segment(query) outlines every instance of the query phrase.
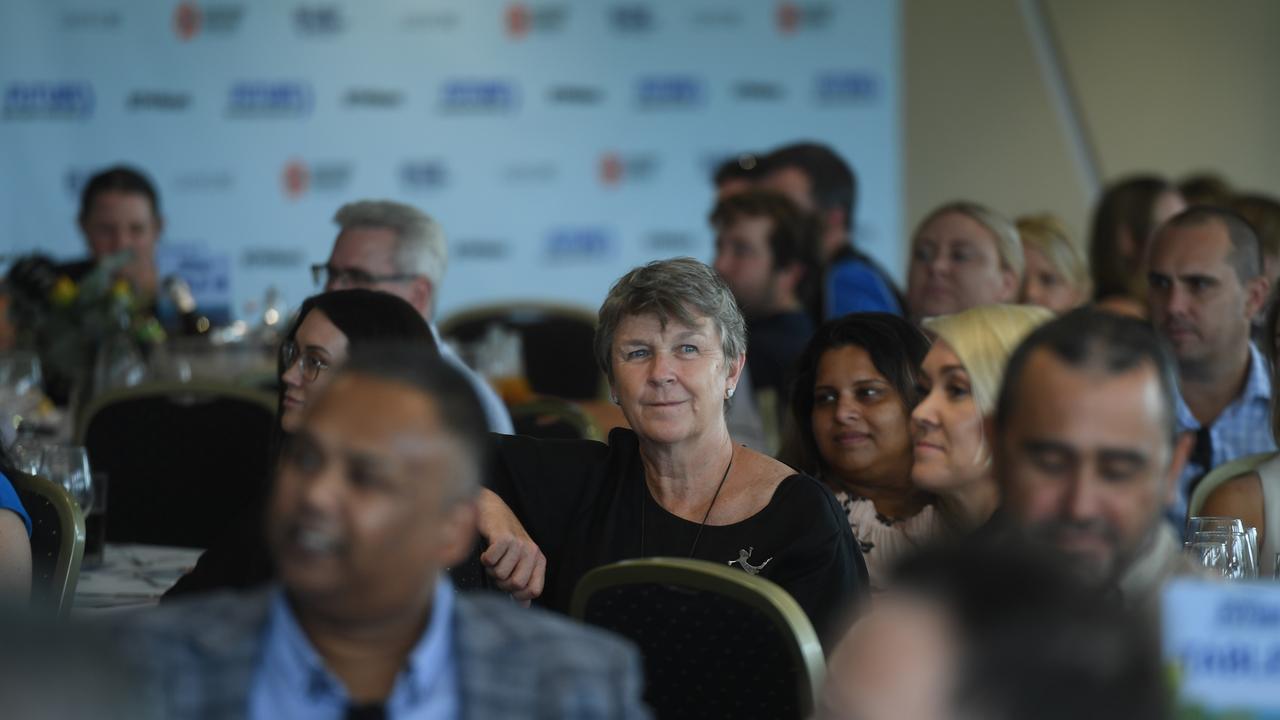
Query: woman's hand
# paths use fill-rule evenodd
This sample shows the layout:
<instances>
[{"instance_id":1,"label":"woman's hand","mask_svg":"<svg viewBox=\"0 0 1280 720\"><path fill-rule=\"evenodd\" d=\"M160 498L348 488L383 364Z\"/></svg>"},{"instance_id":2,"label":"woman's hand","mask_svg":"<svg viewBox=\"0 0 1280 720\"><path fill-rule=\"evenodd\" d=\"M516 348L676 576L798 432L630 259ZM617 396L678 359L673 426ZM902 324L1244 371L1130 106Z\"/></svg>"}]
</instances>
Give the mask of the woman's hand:
<instances>
[{"instance_id":1,"label":"woman's hand","mask_svg":"<svg viewBox=\"0 0 1280 720\"><path fill-rule=\"evenodd\" d=\"M478 504L478 529L489 545L480 557L488 575L495 580L499 588L527 607L531 600L541 595L544 585L546 565L546 558L504 501L488 489L482 489Z\"/></svg>"}]
</instances>

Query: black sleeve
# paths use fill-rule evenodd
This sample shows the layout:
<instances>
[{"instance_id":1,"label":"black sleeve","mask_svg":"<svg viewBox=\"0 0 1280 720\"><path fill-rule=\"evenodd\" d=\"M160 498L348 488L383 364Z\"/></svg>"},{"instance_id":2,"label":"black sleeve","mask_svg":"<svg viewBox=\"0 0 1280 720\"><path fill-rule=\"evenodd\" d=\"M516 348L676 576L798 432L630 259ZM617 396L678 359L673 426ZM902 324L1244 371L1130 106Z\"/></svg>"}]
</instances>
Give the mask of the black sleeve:
<instances>
[{"instance_id":1,"label":"black sleeve","mask_svg":"<svg viewBox=\"0 0 1280 720\"><path fill-rule=\"evenodd\" d=\"M764 575L788 591L807 614L826 652L833 650L854 614L869 597L869 576L861 551L854 538L845 515L828 489L812 478L802 477L793 499L793 509L788 515L803 523L789 549L778 558L778 572Z\"/></svg>"},{"instance_id":2,"label":"black sleeve","mask_svg":"<svg viewBox=\"0 0 1280 720\"><path fill-rule=\"evenodd\" d=\"M577 519L582 515L603 486L608 462L608 446L594 441L566 440L540 440L532 438L491 433L491 451L486 486L508 505L546 556L549 564L557 557Z\"/></svg>"},{"instance_id":3,"label":"black sleeve","mask_svg":"<svg viewBox=\"0 0 1280 720\"><path fill-rule=\"evenodd\" d=\"M244 510L226 530L199 558L195 567L182 576L162 597L161 601L166 602L181 597L218 590L250 588L267 582L275 576L274 567L264 534L265 505L256 503Z\"/></svg>"}]
</instances>

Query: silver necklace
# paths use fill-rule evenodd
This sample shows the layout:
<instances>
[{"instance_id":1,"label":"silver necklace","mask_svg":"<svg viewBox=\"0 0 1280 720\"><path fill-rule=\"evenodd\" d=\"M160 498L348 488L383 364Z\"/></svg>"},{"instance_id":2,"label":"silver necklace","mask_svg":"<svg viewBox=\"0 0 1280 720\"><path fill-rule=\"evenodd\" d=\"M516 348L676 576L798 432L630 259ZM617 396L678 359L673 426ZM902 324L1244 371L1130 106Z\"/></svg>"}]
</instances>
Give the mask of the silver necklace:
<instances>
[{"instance_id":1,"label":"silver necklace","mask_svg":"<svg viewBox=\"0 0 1280 720\"><path fill-rule=\"evenodd\" d=\"M726 468L703 518L699 525L693 542L689 551L688 558L693 558L701 536L709 518L711 512L726 481L736 455L736 448L731 443L731 456ZM643 494L647 492L644 479L642 476L641 493L642 491L641 504L640 547L640 557L646 557L645 550L645 522L647 503Z\"/></svg>"}]
</instances>

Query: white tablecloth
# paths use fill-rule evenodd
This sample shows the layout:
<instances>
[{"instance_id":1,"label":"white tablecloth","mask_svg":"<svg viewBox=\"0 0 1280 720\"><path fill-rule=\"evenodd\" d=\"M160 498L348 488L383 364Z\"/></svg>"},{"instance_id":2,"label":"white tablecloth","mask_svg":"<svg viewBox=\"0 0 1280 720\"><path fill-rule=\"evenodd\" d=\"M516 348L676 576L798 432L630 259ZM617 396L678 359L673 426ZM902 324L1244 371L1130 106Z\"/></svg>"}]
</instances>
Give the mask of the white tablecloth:
<instances>
[{"instance_id":1,"label":"white tablecloth","mask_svg":"<svg viewBox=\"0 0 1280 720\"><path fill-rule=\"evenodd\" d=\"M108 543L105 548L104 565L90 569L82 568L76 590L73 608L74 612L94 612L113 609L139 607L157 604L161 595L194 565L202 550L192 548Z\"/></svg>"}]
</instances>

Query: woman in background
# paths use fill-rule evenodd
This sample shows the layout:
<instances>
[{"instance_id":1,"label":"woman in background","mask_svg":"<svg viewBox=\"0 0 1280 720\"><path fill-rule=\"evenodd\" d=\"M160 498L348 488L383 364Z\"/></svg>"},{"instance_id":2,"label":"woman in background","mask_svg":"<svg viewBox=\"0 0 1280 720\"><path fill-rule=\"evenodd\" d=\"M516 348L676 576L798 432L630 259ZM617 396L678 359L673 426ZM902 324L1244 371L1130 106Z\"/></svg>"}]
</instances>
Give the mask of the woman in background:
<instances>
[{"instance_id":1,"label":"woman in background","mask_svg":"<svg viewBox=\"0 0 1280 720\"><path fill-rule=\"evenodd\" d=\"M332 379L334 372L352 351L366 345L396 342L435 347L434 338L421 315L407 302L392 294L364 289L347 289L318 294L303 301L281 344L278 361L278 376L280 380L277 438L273 445L273 455L300 424L305 411ZM250 499L247 509L229 525L227 533L201 556L196 566L166 592L165 597L226 588L248 588L268 581L274 574L274 566L268 554L261 524L269 484L265 483L260 497Z\"/></svg>"},{"instance_id":2,"label":"woman in background","mask_svg":"<svg viewBox=\"0 0 1280 720\"><path fill-rule=\"evenodd\" d=\"M941 206L926 216L913 235L908 273L907 301L909 317L916 321L929 317L955 313L980 305L1013 302L1018 296L1025 265L1021 242L1016 229L1010 221L987 207L971 202L955 202Z\"/></svg>"},{"instance_id":3,"label":"woman in background","mask_svg":"<svg viewBox=\"0 0 1280 720\"><path fill-rule=\"evenodd\" d=\"M1091 296L1091 283L1087 258L1083 250L1069 235L1062 221L1053 214L1043 213L1017 218L1016 226L1023 244L1026 267L1021 293L1021 302L1048 308L1058 315L1086 303Z\"/></svg>"},{"instance_id":4,"label":"woman in background","mask_svg":"<svg viewBox=\"0 0 1280 720\"><path fill-rule=\"evenodd\" d=\"M1093 280L1094 299L1101 308L1142 317L1146 316L1146 281L1142 267L1147 242L1152 232L1162 223L1185 208L1185 202L1174 185L1164 178L1153 175L1139 175L1125 178L1108 186L1099 201L1093 219L1089 242L1089 263Z\"/></svg>"},{"instance_id":5,"label":"woman in background","mask_svg":"<svg viewBox=\"0 0 1280 720\"><path fill-rule=\"evenodd\" d=\"M798 360L796 380L790 403L794 430L786 444L783 460L825 482L842 506L866 560L872 591L884 590L885 573L901 555L931 540L942 527L931 504L932 497L911 484L912 450L910 414L917 400L917 374L930 344L922 332L903 318L884 313L857 313L823 323Z\"/></svg>"},{"instance_id":6,"label":"woman in background","mask_svg":"<svg viewBox=\"0 0 1280 720\"><path fill-rule=\"evenodd\" d=\"M937 495L936 505L950 532L967 535L986 523L999 504L999 491L992 473L990 448L984 433L984 421L992 415L1009 355L1034 328L1054 317L1046 308L1018 305L988 305L970 309L960 313L925 320L924 327L935 339L921 366L921 399L912 413L914 452L912 480L917 487Z\"/></svg>"}]
</instances>

